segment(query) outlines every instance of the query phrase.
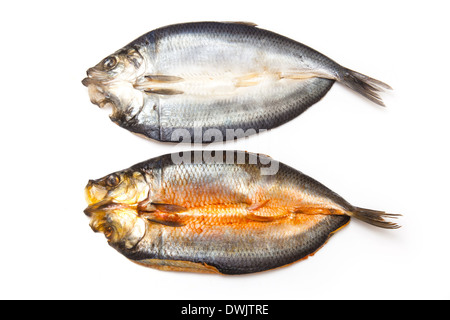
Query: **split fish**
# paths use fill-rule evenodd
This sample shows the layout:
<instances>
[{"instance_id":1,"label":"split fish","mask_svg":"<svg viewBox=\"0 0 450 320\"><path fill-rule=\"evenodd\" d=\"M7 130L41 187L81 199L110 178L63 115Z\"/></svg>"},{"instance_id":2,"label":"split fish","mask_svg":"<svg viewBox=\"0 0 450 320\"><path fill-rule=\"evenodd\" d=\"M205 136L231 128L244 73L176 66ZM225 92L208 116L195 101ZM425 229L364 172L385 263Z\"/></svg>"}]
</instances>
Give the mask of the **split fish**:
<instances>
[{"instance_id":1,"label":"split fish","mask_svg":"<svg viewBox=\"0 0 450 320\"><path fill-rule=\"evenodd\" d=\"M389 220L399 215L355 207L322 184L294 169L265 155L236 151L189 151L165 155L142 162L124 170L118 171L96 180L90 180L85 189L88 206L84 212L90 219L90 226L96 232L103 232L110 245L130 260L142 265L162 270L185 271L227 274L242 274L258 272L281 267L306 258L312 255L325 244L332 234L347 225L351 216L378 227L394 229L400 226Z\"/></svg>"},{"instance_id":2,"label":"split fish","mask_svg":"<svg viewBox=\"0 0 450 320\"><path fill-rule=\"evenodd\" d=\"M152 31L143 35L109 56L87 71L87 76L82 82L88 89L91 102L101 107L112 106L111 120L120 126L134 133L163 142L204 142L232 140L277 127L296 117L321 99L337 81L357 92L378 105L384 105L378 93L391 87L385 83L344 67L311 48L281 35L257 27L253 23L198 22L166 26Z\"/></svg>"}]
</instances>

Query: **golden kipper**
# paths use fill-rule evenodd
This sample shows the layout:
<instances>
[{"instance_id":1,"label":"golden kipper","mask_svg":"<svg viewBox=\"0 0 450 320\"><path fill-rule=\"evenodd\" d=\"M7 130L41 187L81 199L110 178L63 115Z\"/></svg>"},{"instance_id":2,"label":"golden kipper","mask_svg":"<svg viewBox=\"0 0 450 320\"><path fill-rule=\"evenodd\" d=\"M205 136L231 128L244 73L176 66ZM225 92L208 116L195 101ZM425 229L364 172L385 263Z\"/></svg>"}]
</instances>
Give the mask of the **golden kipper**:
<instances>
[{"instance_id":1,"label":"golden kipper","mask_svg":"<svg viewBox=\"0 0 450 320\"><path fill-rule=\"evenodd\" d=\"M390 229L399 228L397 224L384 220L398 215L355 207L315 180L290 167L263 155L236 151L192 151L165 155L137 164L127 169L113 173L97 180L90 180L85 190L89 207L84 211L91 219L90 225L94 231L104 233L110 245L131 260L143 265L163 270L168 270L236 274L252 273L280 267L310 256L324 244L332 234L347 224L352 216L376 226Z\"/></svg>"}]
</instances>

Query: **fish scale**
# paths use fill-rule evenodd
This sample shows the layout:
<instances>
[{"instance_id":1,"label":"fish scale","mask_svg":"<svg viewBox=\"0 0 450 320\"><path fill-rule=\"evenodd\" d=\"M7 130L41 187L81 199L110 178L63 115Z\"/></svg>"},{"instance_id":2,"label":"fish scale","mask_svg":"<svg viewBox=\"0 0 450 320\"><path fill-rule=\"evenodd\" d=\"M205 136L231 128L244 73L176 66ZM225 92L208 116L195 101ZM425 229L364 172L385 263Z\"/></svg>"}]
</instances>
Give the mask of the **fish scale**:
<instances>
[{"instance_id":1,"label":"fish scale","mask_svg":"<svg viewBox=\"0 0 450 320\"><path fill-rule=\"evenodd\" d=\"M89 206L84 212L91 217L92 230L105 233L111 246L136 263L157 269L230 274L239 274L263 271L283 266L305 258L315 253L338 230L345 226L352 216L375 226L391 229L399 226L387 220L396 216L385 212L355 207L320 183L298 171L265 155L236 151L225 151L219 150L212 153L208 151L192 151L165 155L145 161L97 180L91 180L86 187L86 196ZM269 172L262 169L276 169Z\"/></svg>"},{"instance_id":2,"label":"fish scale","mask_svg":"<svg viewBox=\"0 0 450 320\"><path fill-rule=\"evenodd\" d=\"M331 230L335 231L346 224L349 220L349 216L316 216L306 221L299 215L298 219L282 220L273 223L243 222L232 224L226 223L203 228L199 234L189 225L173 230L165 226L154 226L163 229L160 243L165 243L159 249L148 252L146 242L140 242L133 252L129 252L127 257L138 262L151 259L189 261L197 263L204 263L217 269L219 273L230 274L239 274L257 272L282 266L299 260L308 256L313 253L328 240ZM232 212L237 212L235 207Z\"/></svg>"},{"instance_id":3,"label":"fish scale","mask_svg":"<svg viewBox=\"0 0 450 320\"><path fill-rule=\"evenodd\" d=\"M167 26L152 31L138 38L88 70L88 77L82 81L89 89L91 101L99 106L112 105L111 120L125 129L159 141L204 142L231 140L274 128L296 117L321 99L336 81L340 82L378 104L383 105L377 92L391 88L385 83L343 67L324 55L298 42L275 33L248 24L215 22L199 22Z\"/></svg>"}]
</instances>

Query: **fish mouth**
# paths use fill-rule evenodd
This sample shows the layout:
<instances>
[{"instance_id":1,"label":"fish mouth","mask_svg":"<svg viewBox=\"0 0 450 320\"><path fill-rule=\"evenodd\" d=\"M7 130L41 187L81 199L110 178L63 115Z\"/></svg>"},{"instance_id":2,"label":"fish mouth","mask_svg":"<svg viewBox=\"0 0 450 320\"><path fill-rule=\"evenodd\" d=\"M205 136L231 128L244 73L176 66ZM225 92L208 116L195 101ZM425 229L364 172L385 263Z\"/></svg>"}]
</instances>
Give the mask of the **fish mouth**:
<instances>
[{"instance_id":1,"label":"fish mouth","mask_svg":"<svg viewBox=\"0 0 450 320\"><path fill-rule=\"evenodd\" d=\"M117 231L113 224L108 222L108 216L114 213L119 210L127 209L130 207L127 205L113 202L112 200L104 200L97 203L88 206L83 212L90 218L90 225L91 229L95 232L101 232L105 235L109 242L114 242L112 237L114 233L117 233Z\"/></svg>"},{"instance_id":2,"label":"fish mouth","mask_svg":"<svg viewBox=\"0 0 450 320\"><path fill-rule=\"evenodd\" d=\"M108 107L114 107L114 106L113 102L109 99L106 99L106 98L102 100L97 102L93 102L93 104L95 104L100 108L104 108L105 106Z\"/></svg>"},{"instance_id":3,"label":"fish mouth","mask_svg":"<svg viewBox=\"0 0 450 320\"><path fill-rule=\"evenodd\" d=\"M81 81L83 85L88 88L89 97L91 102L92 103L102 108L108 105L115 106L111 99L110 94L106 91L104 87L106 83L103 78L99 76L97 71L93 68L91 68L86 71L87 76Z\"/></svg>"},{"instance_id":4,"label":"fish mouth","mask_svg":"<svg viewBox=\"0 0 450 320\"><path fill-rule=\"evenodd\" d=\"M110 106L114 108L115 104L112 100L112 98L109 93L106 92L103 87L98 81L90 77L87 77L82 80L82 84L86 86L88 89L89 96L91 103L96 105L100 107L100 108L104 108L106 106Z\"/></svg>"},{"instance_id":5,"label":"fish mouth","mask_svg":"<svg viewBox=\"0 0 450 320\"><path fill-rule=\"evenodd\" d=\"M95 72L94 68L90 68L86 71L87 77L82 80L82 84L87 87L92 84L96 82L93 77L93 75Z\"/></svg>"},{"instance_id":6,"label":"fish mouth","mask_svg":"<svg viewBox=\"0 0 450 320\"><path fill-rule=\"evenodd\" d=\"M95 204L90 205L83 211L90 219L90 225L91 229L95 232L103 232L108 240L109 242L113 233L113 229L110 225L106 223L106 216L109 212L121 207L117 204L109 200L105 200L107 201L102 201Z\"/></svg>"},{"instance_id":7,"label":"fish mouth","mask_svg":"<svg viewBox=\"0 0 450 320\"><path fill-rule=\"evenodd\" d=\"M91 84L92 84L93 79L89 77L87 77L82 80L82 84L87 87Z\"/></svg>"},{"instance_id":8,"label":"fish mouth","mask_svg":"<svg viewBox=\"0 0 450 320\"><path fill-rule=\"evenodd\" d=\"M132 248L139 243L146 233L146 224L144 220L140 219L136 216L136 209L131 205L114 202L110 200L104 200L94 204L90 205L83 211L90 219L89 225L93 231L103 233L110 245L123 252Z\"/></svg>"}]
</instances>

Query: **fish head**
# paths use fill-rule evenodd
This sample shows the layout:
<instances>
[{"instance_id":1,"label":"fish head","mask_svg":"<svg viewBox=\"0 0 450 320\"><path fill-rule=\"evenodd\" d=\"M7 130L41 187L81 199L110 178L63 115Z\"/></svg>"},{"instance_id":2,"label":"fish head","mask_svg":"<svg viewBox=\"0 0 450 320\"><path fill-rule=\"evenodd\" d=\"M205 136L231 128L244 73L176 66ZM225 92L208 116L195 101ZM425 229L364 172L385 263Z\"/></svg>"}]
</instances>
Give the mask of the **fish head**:
<instances>
[{"instance_id":1,"label":"fish head","mask_svg":"<svg viewBox=\"0 0 450 320\"><path fill-rule=\"evenodd\" d=\"M91 218L90 226L96 232L102 232L113 247L124 249L130 249L140 241L145 234L146 226L145 221L140 218L137 212L137 203L147 198L149 189L145 181L144 174L137 171L125 170L124 171L116 172L96 180L89 180L85 190L85 194L88 206L84 211L87 216Z\"/></svg>"},{"instance_id":2,"label":"fish head","mask_svg":"<svg viewBox=\"0 0 450 320\"><path fill-rule=\"evenodd\" d=\"M103 201L89 207L84 211L87 216L91 218L90 226L94 232L101 232L104 234L110 245L122 251L131 249L145 236L147 223L136 214L135 209L125 204L115 203L111 201Z\"/></svg>"},{"instance_id":3,"label":"fish head","mask_svg":"<svg viewBox=\"0 0 450 320\"><path fill-rule=\"evenodd\" d=\"M134 88L137 79L142 77L145 71L145 60L138 50L132 47L126 47L106 57L93 67L87 70L87 77L82 80L82 84L88 87L89 96L92 103L97 105L102 108L106 106L112 106L114 112L122 112L126 109L140 109L144 103L145 95L141 90Z\"/></svg>"},{"instance_id":4,"label":"fish head","mask_svg":"<svg viewBox=\"0 0 450 320\"><path fill-rule=\"evenodd\" d=\"M118 171L96 180L90 180L85 188L85 194L88 205L94 205L98 203L107 201L116 203L120 203L130 205L135 205L148 197L149 190L149 186L146 182L146 178L144 173L127 169L128 170Z\"/></svg>"}]
</instances>

